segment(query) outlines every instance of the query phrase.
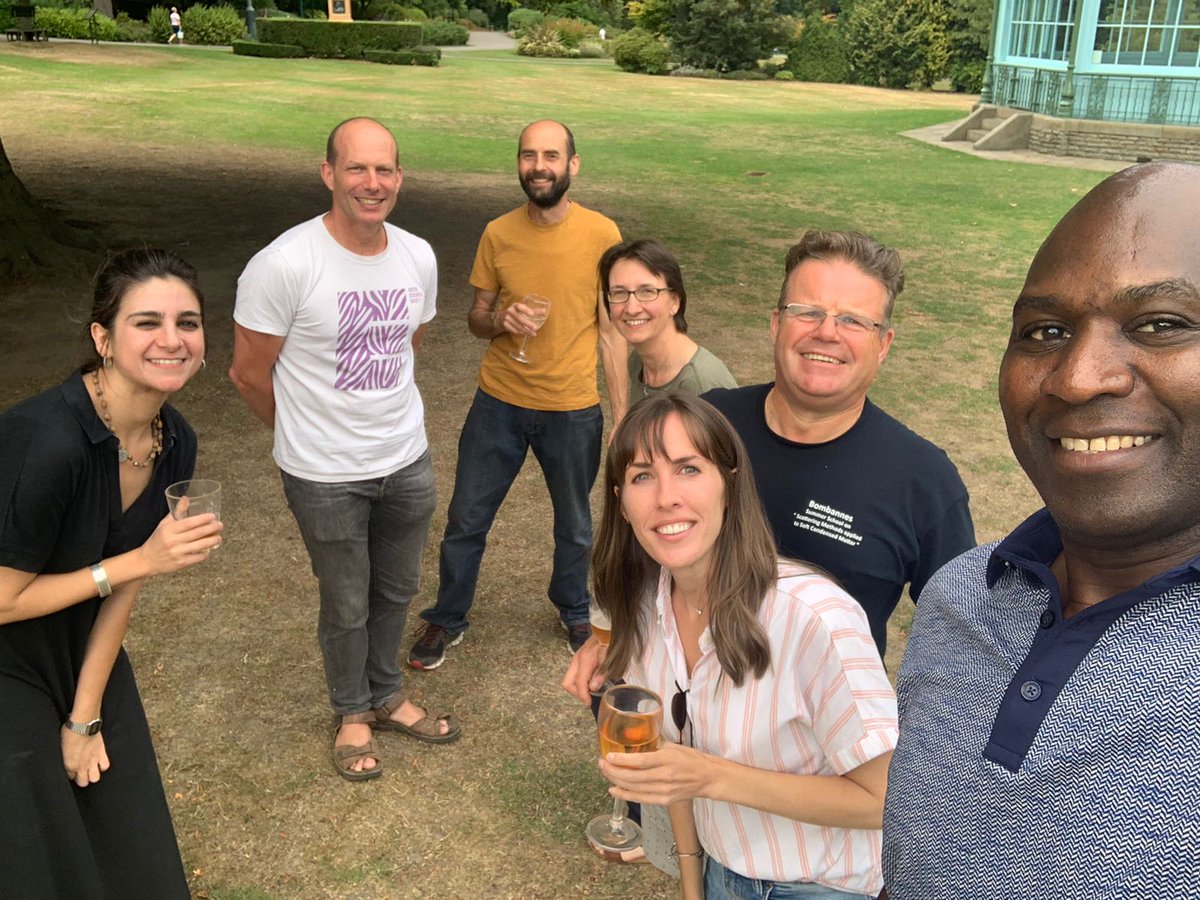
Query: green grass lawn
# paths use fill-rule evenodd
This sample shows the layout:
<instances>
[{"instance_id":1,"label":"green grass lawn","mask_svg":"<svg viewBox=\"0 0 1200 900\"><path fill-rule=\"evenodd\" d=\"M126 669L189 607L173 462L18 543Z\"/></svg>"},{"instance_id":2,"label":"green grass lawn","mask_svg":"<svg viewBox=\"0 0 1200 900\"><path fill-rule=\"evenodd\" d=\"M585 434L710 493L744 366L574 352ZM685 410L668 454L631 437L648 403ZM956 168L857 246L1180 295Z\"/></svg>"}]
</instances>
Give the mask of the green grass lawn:
<instances>
[{"instance_id":1,"label":"green grass lawn","mask_svg":"<svg viewBox=\"0 0 1200 900\"><path fill-rule=\"evenodd\" d=\"M909 283L895 310L897 337L872 394L881 405L949 451L969 486L980 539L995 539L1036 506L1036 500L1009 452L994 394L1011 306L1031 256L1056 220L1102 176L1094 171L982 160L900 137L904 131L964 116L970 98L825 85L724 82L629 75L605 61L538 61L500 52L449 53L437 69L312 60L259 60L205 49L56 44L0 46L0 128L18 175L43 146L70 164L63 173L39 171L36 187L90 222L135 220L137 192L72 206L70 184L102 182L113 167L186 158L221 196L252 186L254 199L233 210L229 236L217 222L194 223L187 195L162 216L161 238L226 268L215 277L213 337L227 343L232 284L247 255L275 236L255 218L276 184L313 186L329 128L349 115L374 115L395 130L406 176L397 218L421 235L422 219L406 220L406 198L424 189L422 216L443 208L464 214L461 229L439 222L443 272L438 321L418 368L445 511L457 435L481 346L467 337L465 272L483 219L518 203L514 154L519 129L534 118L558 118L573 127L583 164L573 196L615 218L626 236L658 236L677 253L688 283L690 332L747 384L772 377L767 328L788 246L810 226L863 229L902 251ZM667 885L645 892L646 867L604 867L579 846L582 823L604 806L590 721L556 687L567 659L542 597L549 539L544 488L526 471L498 520L481 582L490 593L475 629L442 674L414 679L465 716L467 737L443 758L388 745L427 784L416 800L391 770L376 793L346 787L325 769L325 735L313 733L323 699L310 619L278 616L273 605L315 601L269 457L269 437L240 406L216 356L206 378L180 398L201 436L209 474L255 486L259 503L232 508L216 585L197 609L202 577L164 580L130 633L143 660L161 658L161 670L139 663L185 860L207 898L413 896L378 888L420 865L444 881L426 886L432 896L572 896L582 884L592 896L669 896ZM0 288L10 321L50 303ZM31 360L29 378L62 377L55 351ZM420 609L431 594L440 519L436 519ZM9 347L12 356L48 342L40 331ZM493 548L531 545L514 566ZM254 536L288 546L264 559ZM360 853L349 842L368 842L384 837L382 848ZM282 671L278 660L293 658L297 672ZM396 804L356 802L381 795Z\"/></svg>"},{"instance_id":2,"label":"green grass lawn","mask_svg":"<svg viewBox=\"0 0 1200 900\"><path fill-rule=\"evenodd\" d=\"M689 281L696 337L723 357L742 381L768 379L771 365L762 336L786 249L806 226L861 229L900 249L905 259L909 285L897 307L897 339L874 394L883 405L949 449L973 492L981 537L993 538L1013 523L1013 496L1027 498L1001 434L995 395L995 375L1011 304L1031 255L1057 218L1102 176L1092 171L978 159L901 137L900 132L964 116L971 101L963 96L790 83L741 83L628 75L606 61L535 60L500 51L448 54L439 68L388 67L358 62L251 59L218 52L109 45L89 55L85 64L20 51L0 54L0 86L8 116L23 106L37 108L44 131L152 147L182 143L208 148L218 162L229 147L300 150L319 159L329 127L351 114L373 115L395 129L409 175L512 177L516 133L537 117L555 117L573 126L582 160L576 196L614 216L627 236L657 236L674 249ZM238 170L230 177L269 178L272 173Z\"/></svg>"}]
</instances>

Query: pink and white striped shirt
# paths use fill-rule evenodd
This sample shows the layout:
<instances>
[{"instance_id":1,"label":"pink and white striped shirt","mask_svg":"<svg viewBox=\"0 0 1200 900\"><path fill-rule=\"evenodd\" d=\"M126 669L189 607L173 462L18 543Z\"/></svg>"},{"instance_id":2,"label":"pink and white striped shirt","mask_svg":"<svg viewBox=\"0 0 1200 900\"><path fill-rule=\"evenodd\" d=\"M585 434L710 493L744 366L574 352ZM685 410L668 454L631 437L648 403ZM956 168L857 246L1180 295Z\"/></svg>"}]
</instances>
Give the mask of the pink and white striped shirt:
<instances>
[{"instance_id":1,"label":"pink and white striped shirt","mask_svg":"<svg viewBox=\"0 0 1200 900\"><path fill-rule=\"evenodd\" d=\"M659 693L666 709L663 738L681 739L669 712L677 688L686 690L691 745L704 752L757 768L797 774L842 775L896 747L897 703L859 603L827 579L804 566L780 560L778 582L763 600L758 617L770 641L771 665L760 680L748 675L739 689L722 672L709 629L701 635L701 654L690 679L670 603L671 578L662 570L644 652L625 675L627 682L641 684ZM693 806L700 840L707 853L728 868L747 877L783 882L806 881L863 894L875 894L882 888L880 831L815 826L732 803L696 798Z\"/></svg>"}]
</instances>

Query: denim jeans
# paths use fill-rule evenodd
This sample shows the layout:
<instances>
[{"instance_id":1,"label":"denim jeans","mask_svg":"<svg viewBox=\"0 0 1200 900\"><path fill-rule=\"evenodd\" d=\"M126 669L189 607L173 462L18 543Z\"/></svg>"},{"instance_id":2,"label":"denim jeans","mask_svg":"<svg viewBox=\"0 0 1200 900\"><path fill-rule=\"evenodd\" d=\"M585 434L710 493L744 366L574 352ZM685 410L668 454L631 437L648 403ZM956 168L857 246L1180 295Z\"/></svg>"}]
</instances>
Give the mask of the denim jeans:
<instances>
[{"instance_id":1,"label":"denim jeans","mask_svg":"<svg viewBox=\"0 0 1200 900\"><path fill-rule=\"evenodd\" d=\"M710 856L706 859L705 876L705 900L874 900L874 895L865 895L843 891L812 882L775 882L748 878L726 868Z\"/></svg>"},{"instance_id":2,"label":"denim jeans","mask_svg":"<svg viewBox=\"0 0 1200 900\"><path fill-rule=\"evenodd\" d=\"M575 411L536 411L509 404L477 390L460 436L455 484L440 553L440 581L436 605L420 613L423 619L456 635L468 627L467 615L474 601L480 565L489 532L500 506L522 466L530 448L540 464L550 496L553 512L554 556L548 595L566 626L588 622L589 593L587 579L593 528L588 498L599 468L603 417L598 405Z\"/></svg>"},{"instance_id":3,"label":"denim jeans","mask_svg":"<svg viewBox=\"0 0 1200 900\"><path fill-rule=\"evenodd\" d=\"M285 494L307 548L320 591L318 635L332 707L337 714L361 712L381 705L399 689L403 674L397 658L412 595L417 593L423 553L437 496L429 451L402 469L382 477L353 482L323 483L301 479L281 471Z\"/></svg>"}]
</instances>

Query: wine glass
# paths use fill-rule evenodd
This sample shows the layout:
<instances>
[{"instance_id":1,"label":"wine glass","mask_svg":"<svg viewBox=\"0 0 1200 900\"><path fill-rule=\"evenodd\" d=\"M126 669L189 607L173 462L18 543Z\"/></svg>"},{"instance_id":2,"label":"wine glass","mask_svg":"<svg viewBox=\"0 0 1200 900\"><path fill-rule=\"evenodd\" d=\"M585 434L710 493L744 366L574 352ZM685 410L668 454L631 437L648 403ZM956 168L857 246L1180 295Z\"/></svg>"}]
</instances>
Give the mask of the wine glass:
<instances>
[{"instance_id":1,"label":"wine glass","mask_svg":"<svg viewBox=\"0 0 1200 900\"><path fill-rule=\"evenodd\" d=\"M601 646L606 648L610 645L612 625L610 618L597 604L593 598L589 606L589 622L593 635ZM591 699L591 709L594 717L598 719L601 700L604 693L614 685L611 681L606 680L601 686L599 690L590 691Z\"/></svg>"},{"instance_id":2,"label":"wine glass","mask_svg":"<svg viewBox=\"0 0 1200 900\"><path fill-rule=\"evenodd\" d=\"M611 687L602 698L598 722L598 732L601 757L611 752L638 753L657 750L663 717L663 709L660 697L646 688L625 684ZM625 818L625 802L615 797L612 814L598 816L589 823L586 832L590 845L603 856L619 856L623 853L638 847L641 841L641 828Z\"/></svg>"},{"instance_id":3,"label":"wine glass","mask_svg":"<svg viewBox=\"0 0 1200 900\"><path fill-rule=\"evenodd\" d=\"M593 634L601 645L607 648L610 642L612 626L610 618L593 600L589 607L589 621Z\"/></svg>"},{"instance_id":4,"label":"wine glass","mask_svg":"<svg viewBox=\"0 0 1200 900\"><path fill-rule=\"evenodd\" d=\"M528 295L521 301L530 311L527 317L532 320L535 329L540 329L547 319L551 304L548 299L535 295ZM523 339L519 352L510 352L510 356L516 361L526 364L531 362L526 353L526 347L530 337L527 333Z\"/></svg>"}]
</instances>

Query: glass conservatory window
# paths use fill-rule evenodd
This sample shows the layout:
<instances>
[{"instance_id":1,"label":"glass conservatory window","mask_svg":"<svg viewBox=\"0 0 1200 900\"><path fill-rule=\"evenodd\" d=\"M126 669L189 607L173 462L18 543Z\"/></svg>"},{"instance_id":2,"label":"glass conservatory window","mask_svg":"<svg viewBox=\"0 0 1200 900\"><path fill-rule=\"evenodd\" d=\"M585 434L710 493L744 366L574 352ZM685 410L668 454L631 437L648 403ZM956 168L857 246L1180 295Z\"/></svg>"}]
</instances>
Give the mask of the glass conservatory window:
<instances>
[{"instance_id":1,"label":"glass conservatory window","mask_svg":"<svg viewBox=\"0 0 1200 900\"><path fill-rule=\"evenodd\" d=\"M1069 52L1071 33L1074 26L1075 0L1014 0L1008 55L1048 60L1065 61ZM1194 4L1200 0L1190 0Z\"/></svg>"},{"instance_id":2,"label":"glass conservatory window","mask_svg":"<svg viewBox=\"0 0 1200 900\"><path fill-rule=\"evenodd\" d=\"M1200 53L1200 0L1101 0L1094 47L1094 62L1122 65L1151 66L1198 67Z\"/></svg>"}]
</instances>

